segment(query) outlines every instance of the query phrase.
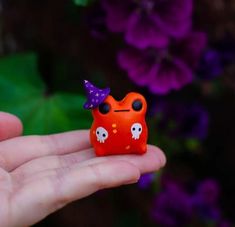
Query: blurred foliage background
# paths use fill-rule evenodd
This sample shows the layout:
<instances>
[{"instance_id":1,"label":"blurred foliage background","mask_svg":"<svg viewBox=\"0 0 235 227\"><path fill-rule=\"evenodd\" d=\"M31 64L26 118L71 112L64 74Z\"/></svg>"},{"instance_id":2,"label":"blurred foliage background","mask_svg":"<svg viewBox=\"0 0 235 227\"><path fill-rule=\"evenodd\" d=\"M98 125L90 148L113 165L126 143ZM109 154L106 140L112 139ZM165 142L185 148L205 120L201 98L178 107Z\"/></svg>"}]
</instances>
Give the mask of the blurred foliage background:
<instances>
[{"instance_id":1,"label":"blurred foliage background","mask_svg":"<svg viewBox=\"0 0 235 227\"><path fill-rule=\"evenodd\" d=\"M24 124L26 134L46 134L90 127L92 120L90 112L81 108L86 99L81 85L84 78L101 87L110 87L113 96L120 100L130 91L136 91L145 95L149 105L147 119L150 132L149 142L162 148L167 156L168 162L163 171L142 176L138 184L99 192L90 197L73 203L34 226L112 226L117 227L136 226L232 226L235 221L234 209L235 201L235 164L235 119L235 2L231 0L150 0L60 0L22 1L0 0L0 110L15 114L21 118Z\"/></svg>"}]
</instances>

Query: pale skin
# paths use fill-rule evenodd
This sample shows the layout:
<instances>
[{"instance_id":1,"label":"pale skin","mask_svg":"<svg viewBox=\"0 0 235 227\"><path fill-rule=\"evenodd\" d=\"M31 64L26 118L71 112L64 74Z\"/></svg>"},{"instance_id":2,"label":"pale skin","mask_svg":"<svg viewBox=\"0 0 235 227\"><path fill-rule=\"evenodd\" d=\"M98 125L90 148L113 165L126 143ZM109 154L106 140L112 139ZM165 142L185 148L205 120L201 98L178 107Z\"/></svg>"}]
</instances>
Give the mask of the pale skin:
<instances>
[{"instance_id":1,"label":"pale skin","mask_svg":"<svg viewBox=\"0 0 235 227\"><path fill-rule=\"evenodd\" d=\"M95 157L94 153L89 141L89 134L88 130L73 131L64 133L45 136L22 136L22 124L19 119L12 115L6 113L0 112L0 216L0 227L21 227L33 225L44 218L51 213L63 207L69 203L87 196L101 189L110 188L137 182L141 174L158 170L165 165L166 160L162 151L158 148L148 144L148 152L144 155L130 155L99 157Z\"/></svg>"}]
</instances>

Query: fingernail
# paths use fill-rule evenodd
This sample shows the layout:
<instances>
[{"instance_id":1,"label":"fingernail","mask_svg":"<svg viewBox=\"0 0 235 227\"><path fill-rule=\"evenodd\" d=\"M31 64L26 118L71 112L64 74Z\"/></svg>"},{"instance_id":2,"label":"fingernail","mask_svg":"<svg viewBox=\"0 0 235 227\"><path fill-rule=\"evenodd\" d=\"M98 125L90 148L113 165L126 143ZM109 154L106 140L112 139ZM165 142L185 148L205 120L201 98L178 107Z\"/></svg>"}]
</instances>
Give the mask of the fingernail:
<instances>
[{"instance_id":1,"label":"fingernail","mask_svg":"<svg viewBox=\"0 0 235 227\"><path fill-rule=\"evenodd\" d=\"M134 184L138 182L139 178L138 179L134 179L133 181L133 179L129 181L126 182L125 185Z\"/></svg>"}]
</instances>

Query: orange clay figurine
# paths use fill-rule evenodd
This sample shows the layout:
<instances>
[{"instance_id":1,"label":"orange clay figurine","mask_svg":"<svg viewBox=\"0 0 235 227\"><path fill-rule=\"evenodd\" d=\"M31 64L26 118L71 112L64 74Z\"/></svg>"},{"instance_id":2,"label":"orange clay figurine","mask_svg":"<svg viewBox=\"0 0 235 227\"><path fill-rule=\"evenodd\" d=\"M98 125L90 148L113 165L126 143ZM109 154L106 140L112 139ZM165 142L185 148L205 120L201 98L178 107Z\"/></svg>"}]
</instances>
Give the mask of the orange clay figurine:
<instances>
[{"instance_id":1,"label":"orange clay figurine","mask_svg":"<svg viewBox=\"0 0 235 227\"><path fill-rule=\"evenodd\" d=\"M89 82L85 80L84 85L87 95L88 101L84 104L84 108L88 109L92 109L92 113L94 120L90 130L90 139L97 156L125 154L144 154L147 149L147 145L148 129L145 120L145 116L147 108L147 104L145 98L141 94L132 92L126 95L124 99L120 101L116 101L113 97L109 95L110 91L110 88L102 89L97 88Z\"/></svg>"}]
</instances>

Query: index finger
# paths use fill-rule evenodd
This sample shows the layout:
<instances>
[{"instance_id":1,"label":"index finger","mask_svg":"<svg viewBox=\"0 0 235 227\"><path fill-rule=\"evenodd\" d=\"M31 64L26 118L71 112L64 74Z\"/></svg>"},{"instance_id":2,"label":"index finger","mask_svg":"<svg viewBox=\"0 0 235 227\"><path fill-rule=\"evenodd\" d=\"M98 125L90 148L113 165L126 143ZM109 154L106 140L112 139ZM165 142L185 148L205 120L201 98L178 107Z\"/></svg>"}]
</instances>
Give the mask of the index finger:
<instances>
[{"instance_id":1,"label":"index finger","mask_svg":"<svg viewBox=\"0 0 235 227\"><path fill-rule=\"evenodd\" d=\"M0 141L2 141L11 138L16 137L22 134L23 127L21 121L15 116L11 114L3 112L0 112Z\"/></svg>"},{"instance_id":2,"label":"index finger","mask_svg":"<svg viewBox=\"0 0 235 227\"><path fill-rule=\"evenodd\" d=\"M44 136L29 136L19 137L12 139L7 140L0 143L0 167L1 167L8 171L12 171L19 166L29 161L43 156L54 155L59 155L72 153L81 150L86 149L90 147L89 132L88 130L77 130L79 131L74 131L56 134Z\"/></svg>"}]
</instances>

